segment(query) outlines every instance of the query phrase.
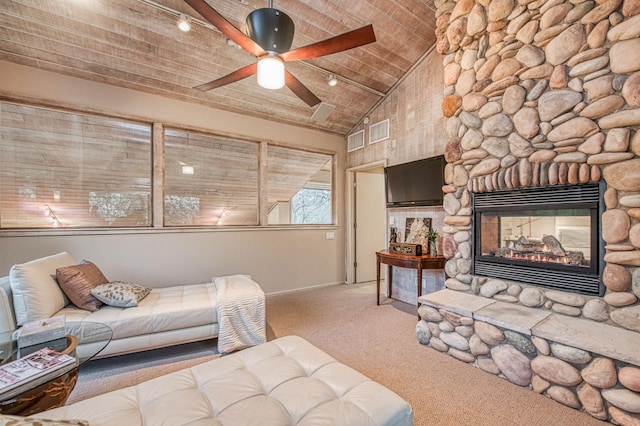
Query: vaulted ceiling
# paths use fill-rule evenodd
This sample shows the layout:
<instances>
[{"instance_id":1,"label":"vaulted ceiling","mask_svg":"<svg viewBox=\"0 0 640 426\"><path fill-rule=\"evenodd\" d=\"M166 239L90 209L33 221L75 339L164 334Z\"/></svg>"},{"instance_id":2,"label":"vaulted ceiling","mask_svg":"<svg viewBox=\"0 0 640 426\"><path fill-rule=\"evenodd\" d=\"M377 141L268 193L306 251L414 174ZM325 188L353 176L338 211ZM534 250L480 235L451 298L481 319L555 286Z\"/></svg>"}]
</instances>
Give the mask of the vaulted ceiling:
<instances>
[{"instance_id":1,"label":"vaulted ceiling","mask_svg":"<svg viewBox=\"0 0 640 426\"><path fill-rule=\"evenodd\" d=\"M311 108L285 87L276 91L260 88L254 76L205 92L192 88L255 62L255 57L229 42L225 36L182 0L0 0L0 59L99 82L124 87L279 122L345 135L376 105L429 50L435 41L435 9L434 0L275 0L273 6L291 17L296 25L292 49L323 40L369 24L373 25L377 42L351 50L305 61L286 63L286 68L323 102ZM245 17L254 9L267 7L267 0L207 0L208 4L237 28L246 31ZM176 23L181 13L192 18L192 30L186 33L178 30ZM325 121L314 120L313 113L320 107L335 106ZM338 85L331 87L326 83L329 72L338 76Z\"/></svg>"}]
</instances>

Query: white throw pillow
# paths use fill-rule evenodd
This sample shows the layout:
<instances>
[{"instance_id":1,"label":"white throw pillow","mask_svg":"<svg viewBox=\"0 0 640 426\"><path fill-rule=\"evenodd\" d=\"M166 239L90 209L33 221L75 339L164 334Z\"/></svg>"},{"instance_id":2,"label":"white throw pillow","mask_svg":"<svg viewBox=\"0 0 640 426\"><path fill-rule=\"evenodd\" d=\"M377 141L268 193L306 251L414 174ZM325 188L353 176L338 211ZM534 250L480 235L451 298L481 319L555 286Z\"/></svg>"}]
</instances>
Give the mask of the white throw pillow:
<instances>
[{"instance_id":1,"label":"white throw pillow","mask_svg":"<svg viewBox=\"0 0 640 426\"><path fill-rule=\"evenodd\" d=\"M75 261L68 253L64 252L45 257L21 264L14 265L10 271L10 283L12 290L14 307L17 325L20 326L29 321L45 319L52 316L65 306L69 302L54 278L56 274L56 269L61 267L75 265Z\"/></svg>"}]
</instances>

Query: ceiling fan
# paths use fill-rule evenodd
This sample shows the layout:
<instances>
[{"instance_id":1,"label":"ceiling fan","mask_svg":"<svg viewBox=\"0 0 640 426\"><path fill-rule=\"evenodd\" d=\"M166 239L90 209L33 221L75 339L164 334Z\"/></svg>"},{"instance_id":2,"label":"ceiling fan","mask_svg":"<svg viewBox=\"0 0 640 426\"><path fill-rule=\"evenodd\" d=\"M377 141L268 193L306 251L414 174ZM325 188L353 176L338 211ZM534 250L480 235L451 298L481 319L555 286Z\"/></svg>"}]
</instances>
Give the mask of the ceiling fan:
<instances>
[{"instance_id":1,"label":"ceiling fan","mask_svg":"<svg viewBox=\"0 0 640 426\"><path fill-rule=\"evenodd\" d=\"M254 10L246 18L249 35L246 35L230 23L204 0L184 0L188 4L232 41L245 50L258 58L257 62L246 66L218 79L195 87L200 90L206 91L235 82L256 74L258 75L258 83L263 87L270 89L278 89L285 85L310 107L320 103L320 99L315 95L284 67L284 62L306 60L340 52L377 41L371 24L325 40L289 51L293 40L295 27L291 17L272 7L272 1L268 0L268 7Z\"/></svg>"}]
</instances>

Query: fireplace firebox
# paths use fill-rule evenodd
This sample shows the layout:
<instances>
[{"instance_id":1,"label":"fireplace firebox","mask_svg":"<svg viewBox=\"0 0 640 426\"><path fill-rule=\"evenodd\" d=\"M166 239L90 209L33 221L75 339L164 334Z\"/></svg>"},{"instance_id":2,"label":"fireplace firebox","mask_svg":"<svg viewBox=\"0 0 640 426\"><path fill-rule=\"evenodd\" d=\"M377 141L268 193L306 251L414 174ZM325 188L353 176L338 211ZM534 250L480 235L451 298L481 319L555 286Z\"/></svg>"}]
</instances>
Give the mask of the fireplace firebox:
<instances>
[{"instance_id":1,"label":"fireplace firebox","mask_svg":"<svg viewBox=\"0 0 640 426\"><path fill-rule=\"evenodd\" d=\"M483 276L523 282L549 288L589 295L604 296L604 290L601 277L604 249L600 231L600 218L602 214L604 183L577 185L561 185L496 191L473 194L473 274Z\"/></svg>"}]
</instances>

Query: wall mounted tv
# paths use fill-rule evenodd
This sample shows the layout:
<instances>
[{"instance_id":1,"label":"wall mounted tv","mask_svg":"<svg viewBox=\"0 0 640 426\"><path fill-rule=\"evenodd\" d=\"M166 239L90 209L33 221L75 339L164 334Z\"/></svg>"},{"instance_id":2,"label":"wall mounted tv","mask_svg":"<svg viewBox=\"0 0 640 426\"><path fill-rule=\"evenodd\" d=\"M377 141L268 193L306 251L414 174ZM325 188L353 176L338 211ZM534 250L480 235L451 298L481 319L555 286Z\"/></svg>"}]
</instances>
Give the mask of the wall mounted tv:
<instances>
[{"instance_id":1,"label":"wall mounted tv","mask_svg":"<svg viewBox=\"0 0 640 426\"><path fill-rule=\"evenodd\" d=\"M386 196L386 204L387 208L398 207L429 206L439 206L443 204L443 196L442 187L444 183L444 168L446 163L443 155L391 166L384 168Z\"/></svg>"}]
</instances>

